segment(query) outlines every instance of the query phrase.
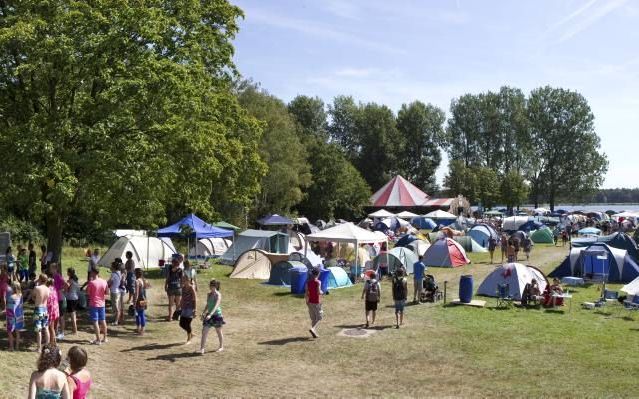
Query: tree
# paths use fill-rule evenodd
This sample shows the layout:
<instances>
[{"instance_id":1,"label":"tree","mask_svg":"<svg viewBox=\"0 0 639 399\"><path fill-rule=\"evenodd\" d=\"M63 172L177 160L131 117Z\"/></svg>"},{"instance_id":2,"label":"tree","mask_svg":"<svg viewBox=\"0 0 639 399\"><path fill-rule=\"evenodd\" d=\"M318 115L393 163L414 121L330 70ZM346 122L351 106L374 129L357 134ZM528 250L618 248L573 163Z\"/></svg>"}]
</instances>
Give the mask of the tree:
<instances>
[{"instance_id":1,"label":"tree","mask_svg":"<svg viewBox=\"0 0 639 399\"><path fill-rule=\"evenodd\" d=\"M231 42L238 30L237 19L242 16L241 10L225 1L191 2L187 8L177 1L130 2L126 0L89 2L24 0L10 5L0 1L0 148L4 163L0 176L4 184L1 201L4 206L25 209L35 218L44 217L49 248L59 256L66 223L71 212L78 212L98 226L122 225L154 227L164 222L167 209L181 209L201 212L205 217L216 215L210 199L215 189L222 187L241 203L253 195L265 166L253 153L260 136L258 123L240 107L231 92L229 83L236 72L232 62L233 48Z\"/></svg>"},{"instance_id":2,"label":"tree","mask_svg":"<svg viewBox=\"0 0 639 399\"><path fill-rule=\"evenodd\" d=\"M253 116L263 122L263 133L259 151L261 157L268 166L268 171L261 181L261 191L255 202L254 216L258 217L267 213L275 212L287 214L297 204L303 199L303 192L311 183L310 167L306 156L307 152L297 133L295 121L284 103L264 90L260 90L255 84L246 82L238 87L238 98L241 105Z\"/></svg>"},{"instance_id":3,"label":"tree","mask_svg":"<svg viewBox=\"0 0 639 399\"><path fill-rule=\"evenodd\" d=\"M478 184L476 175L471 168L466 167L463 160L454 159L449 162L449 172L444 179L444 185L449 196L453 197L460 194L466 197L471 203L476 201L478 197Z\"/></svg>"},{"instance_id":4,"label":"tree","mask_svg":"<svg viewBox=\"0 0 639 399\"><path fill-rule=\"evenodd\" d=\"M291 114L300 127L300 133L306 136L316 136L323 141L328 141L328 132L327 115L324 102L318 97L313 97L298 95L288 104L288 109Z\"/></svg>"},{"instance_id":5,"label":"tree","mask_svg":"<svg viewBox=\"0 0 639 399\"><path fill-rule=\"evenodd\" d=\"M600 140L594 129L594 116L585 98L577 92L547 86L532 91L528 103L528 116L533 144L533 160L530 171L532 177L534 194L536 203L542 187L547 197L551 210L553 210L559 195L571 196L592 192L602 183L604 174L607 170L607 159L600 149Z\"/></svg>"},{"instance_id":6,"label":"tree","mask_svg":"<svg viewBox=\"0 0 639 399\"><path fill-rule=\"evenodd\" d=\"M329 138L330 142L337 144L347 156L348 159L352 160L356 159L359 149L359 144L360 140L357 134L357 125L360 112L360 108L351 96L338 96L333 99L333 104L328 106L328 112L331 118L331 122L328 127Z\"/></svg>"},{"instance_id":7,"label":"tree","mask_svg":"<svg viewBox=\"0 0 639 399\"><path fill-rule=\"evenodd\" d=\"M512 170L505 174L501 182L501 201L506 205L509 210L511 210L515 207L517 207L525 201L528 195L529 188L522 175L515 170Z\"/></svg>"},{"instance_id":8,"label":"tree","mask_svg":"<svg viewBox=\"0 0 639 399\"><path fill-rule=\"evenodd\" d=\"M497 173L492 169L486 167L477 169L474 171L477 187L476 191L477 195L477 199L481 202L482 206L488 209L492 207L500 198L500 182Z\"/></svg>"},{"instance_id":9,"label":"tree","mask_svg":"<svg viewBox=\"0 0 639 399\"><path fill-rule=\"evenodd\" d=\"M482 165L479 143L479 133L481 130L481 115L480 102L478 96L467 94L459 98L452 100L450 108L451 117L449 118L446 131L445 147L447 148L450 160L461 160L466 167L473 165L478 166Z\"/></svg>"},{"instance_id":10,"label":"tree","mask_svg":"<svg viewBox=\"0 0 639 399\"><path fill-rule=\"evenodd\" d=\"M405 147L400 160L400 168L403 176L419 187L431 193L437 191L437 186L435 178L435 173L441 161L441 155L438 146L444 135L443 124L445 120L444 111L430 104L426 105L418 101L408 104L403 104L397 116L397 129L402 134Z\"/></svg>"}]
</instances>

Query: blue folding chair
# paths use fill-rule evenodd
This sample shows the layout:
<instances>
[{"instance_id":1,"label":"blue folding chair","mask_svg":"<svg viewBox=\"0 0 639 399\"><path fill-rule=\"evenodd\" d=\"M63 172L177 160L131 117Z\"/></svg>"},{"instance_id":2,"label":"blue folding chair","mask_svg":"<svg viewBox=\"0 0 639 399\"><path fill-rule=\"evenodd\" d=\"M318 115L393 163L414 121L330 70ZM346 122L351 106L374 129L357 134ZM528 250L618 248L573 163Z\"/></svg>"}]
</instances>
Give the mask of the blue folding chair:
<instances>
[{"instance_id":1,"label":"blue folding chair","mask_svg":"<svg viewBox=\"0 0 639 399\"><path fill-rule=\"evenodd\" d=\"M511 307L513 299L510 293L509 288L509 284L497 284L497 302L496 307L500 308L503 307Z\"/></svg>"}]
</instances>

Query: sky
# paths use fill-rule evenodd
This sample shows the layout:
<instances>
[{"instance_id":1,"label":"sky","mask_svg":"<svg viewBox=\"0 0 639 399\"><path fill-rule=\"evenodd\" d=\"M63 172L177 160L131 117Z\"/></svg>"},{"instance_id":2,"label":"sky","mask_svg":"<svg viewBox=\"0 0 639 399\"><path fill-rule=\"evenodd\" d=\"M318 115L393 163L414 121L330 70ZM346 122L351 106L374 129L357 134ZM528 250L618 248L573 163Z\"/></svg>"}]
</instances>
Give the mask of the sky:
<instances>
[{"instance_id":1,"label":"sky","mask_svg":"<svg viewBox=\"0 0 639 399\"><path fill-rule=\"evenodd\" d=\"M252 79L272 94L287 102L299 94L319 97L329 104L336 95L352 95L357 101L383 103L397 112L401 105L416 100L437 105L449 115L450 101L464 94L496 90L505 85L521 88L526 94L535 88L548 85L578 91L587 99L595 116L595 129L601 140L601 150L608 155L609 165L603 188L638 187L635 171L639 171L639 160L636 154L639 120L639 1L631 0L447 0L289 0L234 0L245 14L235 41L235 62L243 77ZM436 173L440 184L448 168L445 158Z\"/></svg>"}]
</instances>

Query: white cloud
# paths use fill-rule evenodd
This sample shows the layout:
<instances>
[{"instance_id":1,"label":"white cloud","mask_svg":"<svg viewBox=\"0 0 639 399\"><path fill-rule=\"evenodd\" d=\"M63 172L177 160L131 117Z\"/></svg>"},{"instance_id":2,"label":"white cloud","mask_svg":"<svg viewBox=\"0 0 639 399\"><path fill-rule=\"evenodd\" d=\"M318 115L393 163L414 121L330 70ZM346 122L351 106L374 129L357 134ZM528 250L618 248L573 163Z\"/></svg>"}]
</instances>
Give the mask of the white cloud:
<instances>
[{"instance_id":1,"label":"white cloud","mask_svg":"<svg viewBox=\"0 0 639 399\"><path fill-rule=\"evenodd\" d=\"M624 6L627 0L608 0L602 3L597 4L599 0L590 0L582 6L577 9L551 26L545 33L546 36L560 32L560 36L556 43L561 43L569 40L580 33L594 25L603 18L614 11Z\"/></svg>"}]
</instances>

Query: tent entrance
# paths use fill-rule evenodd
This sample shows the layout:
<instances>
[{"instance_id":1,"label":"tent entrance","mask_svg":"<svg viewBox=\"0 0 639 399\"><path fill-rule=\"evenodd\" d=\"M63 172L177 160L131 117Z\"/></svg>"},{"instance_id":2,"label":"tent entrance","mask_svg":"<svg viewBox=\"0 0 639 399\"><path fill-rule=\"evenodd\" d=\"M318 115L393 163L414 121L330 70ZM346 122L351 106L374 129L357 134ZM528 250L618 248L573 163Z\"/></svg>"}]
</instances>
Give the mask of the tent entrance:
<instances>
[{"instance_id":1,"label":"tent entrance","mask_svg":"<svg viewBox=\"0 0 639 399\"><path fill-rule=\"evenodd\" d=\"M588 250L582 252L581 273L582 276L588 279L602 281L606 281L610 271L610 259L606 251L586 251Z\"/></svg>"}]
</instances>

